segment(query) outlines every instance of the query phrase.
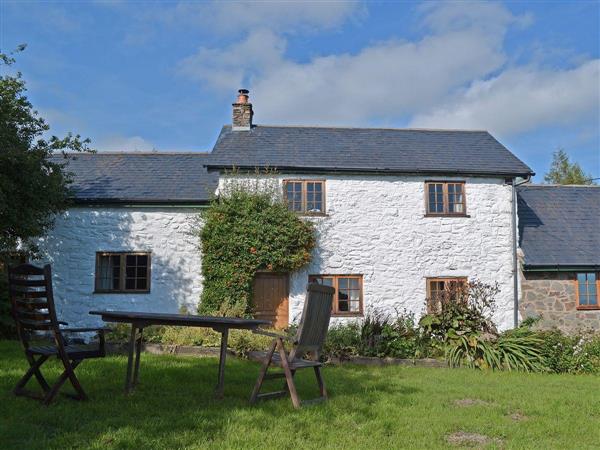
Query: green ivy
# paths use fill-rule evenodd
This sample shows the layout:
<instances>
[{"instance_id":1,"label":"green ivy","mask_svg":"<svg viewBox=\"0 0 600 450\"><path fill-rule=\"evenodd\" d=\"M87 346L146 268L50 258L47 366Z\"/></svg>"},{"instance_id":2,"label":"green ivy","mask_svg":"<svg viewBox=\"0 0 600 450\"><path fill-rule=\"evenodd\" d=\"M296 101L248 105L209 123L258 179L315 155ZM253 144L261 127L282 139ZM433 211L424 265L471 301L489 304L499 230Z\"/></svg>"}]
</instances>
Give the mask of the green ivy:
<instances>
[{"instance_id":1,"label":"green ivy","mask_svg":"<svg viewBox=\"0 0 600 450\"><path fill-rule=\"evenodd\" d=\"M278 182L274 177L266 176L257 180L230 179L222 189L218 198L214 199L209 207L201 213L197 227L201 242L202 257L203 290L199 307L199 314L247 315L252 313L252 292L253 280L257 271L292 272L309 263L316 240L314 223L302 219L288 209L283 200Z\"/></svg>"}]
</instances>

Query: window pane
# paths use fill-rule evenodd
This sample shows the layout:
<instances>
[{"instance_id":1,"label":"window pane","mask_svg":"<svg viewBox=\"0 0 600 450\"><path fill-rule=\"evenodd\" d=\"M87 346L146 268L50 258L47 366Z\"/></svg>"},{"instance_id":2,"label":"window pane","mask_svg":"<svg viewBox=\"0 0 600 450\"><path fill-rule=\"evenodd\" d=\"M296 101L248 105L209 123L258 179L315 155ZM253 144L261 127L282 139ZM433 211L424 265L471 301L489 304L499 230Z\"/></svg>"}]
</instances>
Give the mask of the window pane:
<instances>
[{"instance_id":1,"label":"window pane","mask_svg":"<svg viewBox=\"0 0 600 450\"><path fill-rule=\"evenodd\" d=\"M348 278L340 278L339 277L338 282L339 289L344 289L348 288Z\"/></svg>"},{"instance_id":2,"label":"window pane","mask_svg":"<svg viewBox=\"0 0 600 450\"><path fill-rule=\"evenodd\" d=\"M588 304L592 305L596 305L597 303L597 292L595 282L593 283L590 281L588 285Z\"/></svg>"},{"instance_id":3,"label":"window pane","mask_svg":"<svg viewBox=\"0 0 600 450\"><path fill-rule=\"evenodd\" d=\"M585 282L587 279L586 273L578 273L577 276L578 283L585 283Z\"/></svg>"},{"instance_id":4,"label":"window pane","mask_svg":"<svg viewBox=\"0 0 600 450\"><path fill-rule=\"evenodd\" d=\"M339 288L338 297L340 301L345 301L349 299L348 291L344 291L340 289Z\"/></svg>"},{"instance_id":5,"label":"window pane","mask_svg":"<svg viewBox=\"0 0 600 450\"><path fill-rule=\"evenodd\" d=\"M137 265L140 266L147 266L147 262L148 258L147 255L138 255L137 258Z\"/></svg>"},{"instance_id":6,"label":"window pane","mask_svg":"<svg viewBox=\"0 0 600 450\"><path fill-rule=\"evenodd\" d=\"M359 279L355 278L351 278L353 279L350 279L350 287L353 289L358 289L359 287Z\"/></svg>"},{"instance_id":7,"label":"window pane","mask_svg":"<svg viewBox=\"0 0 600 450\"><path fill-rule=\"evenodd\" d=\"M96 276L98 280L98 288L103 290L107 290L112 288L113 282L112 278L114 273L113 260L108 256L100 256L98 260L98 272Z\"/></svg>"},{"instance_id":8,"label":"window pane","mask_svg":"<svg viewBox=\"0 0 600 450\"><path fill-rule=\"evenodd\" d=\"M588 282L593 283L597 282L596 281L596 274L594 273L588 273L587 276Z\"/></svg>"},{"instance_id":9,"label":"window pane","mask_svg":"<svg viewBox=\"0 0 600 450\"><path fill-rule=\"evenodd\" d=\"M586 305L588 304L587 293L585 282L582 282L578 284L579 294L579 304L582 305Z\"/></svg>"},{"instance_id":10,"label":"window pane","mask_svg":"<svg viewBox=\"0 0 600 450\"><path fill-rule=\"evenodd\" d=\"M137 289L146 289L147 283L146 285L146 280L145 278L143 279L138 279L137 282Z\"/></svg>"},{"instance_id":11,"label":"window pane","mask_svg":"<svg viewBox=\"0 0 600 450\"><path fill-rule=\"evenodd\" d=\"M126 270L126 276L131 278L135 277L135 267L127 267Z\"/></svg>"},{"instance_id":12,"label":"window pane","mask_svg":"<svg viewBox=\"0 0 600 450\"><path fill-rule=\"evenodd\" d=\"M350 311L353 312L359 312L360 310L360 306L359 302L351 302L350 305Z\"/></svg>"},{"instance_id":13,"label":"window pane","mask_svg":"<svg viewBox=\"0 0 600 450\"><path fill-rule=\"evenodd\" d=\"M137 272L136 274L138 278L146 278L147 272L147 268L145 267L139 267L137 268Z\"/></svg>"},{"instance_id":14,"label":"window pane","mask_svg":"<svg viewBox=\"0 0 600 450\"><path fill-rule=\"evenodd\" d=\"M333 279L331 278L323 278L322 280L322 284L328 286L333 286Z\"/></svg>"},{"instance_id":15,"label":"window pane","mask_svg":"<svg viewBox=\"0 0 600 450\"><path fill-rule=\"evenodd\" d=\"M338 304L338 310L341 312L348 312L349 310L349 306L347 301L342 301L340 300Z\"/></svg>"},{"instance_id":16,"label":"window pane","mask_svg":"<svg viewBox=\"0 0 600 450\"><path fill-rule=\"evenodd\" d=\"M350 296L350 300L357 301L361 300L360 299L360 292L357 290L352 290L350 291L349 292Z\"/></svg>"},{"instance_id":17,"label":"window pane","mask_svg":"<svg viewBox=\"0 0 600 450\"><path fill-rule=\"evenodd\" d=\"M136 258L135 255L127 255L126 258L126 265L129 266L135 265Z\"/></svg>"},{"instance_id":18,"label":"window pane","mask_svg":"<svg viewBox=\"0 0 600 450\"><path fill-rule=\"evenodd\" d=\"M314 183L307 183L307 192L312 193L314 190Z\"/></svg>"},{"instance_id":19,"label":"window pane","mask_svg":"<svg viewBox=\"0 0 600 450\"><path fill-rule=\"evenodd\" d=\"M314 188L315 186L315 191L319 193L323 192L322 191L322 183L318 182L320 183L315 183Z\"/></svg>"},{"instance_id":20,"label":"window pane","mask_svg":"<svg viewBox=\"0 0 600 450\"><path fill-rule=\"evenodd\" d=\"M131 278L127 278L126 280L125 287L127 289L135 289L135 279Z\"/></svg>"}]
</instances>

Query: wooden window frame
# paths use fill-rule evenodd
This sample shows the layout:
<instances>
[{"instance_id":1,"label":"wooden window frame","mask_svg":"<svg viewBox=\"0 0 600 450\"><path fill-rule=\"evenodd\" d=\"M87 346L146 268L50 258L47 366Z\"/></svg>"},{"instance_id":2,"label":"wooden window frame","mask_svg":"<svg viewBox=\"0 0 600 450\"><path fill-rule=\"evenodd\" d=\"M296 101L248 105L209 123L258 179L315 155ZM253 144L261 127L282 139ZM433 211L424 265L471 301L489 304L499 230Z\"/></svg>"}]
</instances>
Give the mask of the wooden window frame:
<instances>
[{"instance_id":1,"label":"wooden window frame","mask_svg":"<svg viewBox=\"0 0 600 450\"><path fill-rule=\"evenodd\" d=\"M425 180L425 217L470 217L467 213L467 205L466 182L463 180ZM449 212L449 204L448 185L453 184L462 185L463 204L463 211L459 213L455 212ZM433 184L442 184L443 198L443 212L430 212L429 205L429 186Z\"/></svg>"},{"instance_id":2,"label":"wooden window frame","mask_svg":"<svg viewBox=\"0 0 600 450\"><path fill-rule=\"evenodd\" d=\"M332 317L359 317L363 316L364 306L364 295L363 274L312 274L308 276L309 283L317 280L315 279L332 278L332 285L335 289L335 292L332 307ZM359 283L359 311L339 311L338 284L340 278L344 278L357 279Z\"/></svg>"},{"instance_id":3,"label":"wooden window frame","mask_svg":"<svg viewBox=\"0 0 600 450\"><path fill-rule=\"evenodd\" d=\"M94 293L126 294L145 293L150 293L151 289L151 252L129 251L100 251L96 253L95 275L94 279L95 283L94 288ZM125 289L126 273L126 256L147 256L147 269L146 271L147 279L146 289ZM99 278L100 258L107 256L120 256L119 289L103 289L99 287Z\"/></svg>"},{"instance_id":4,"label":"wooden window frame","mask_svg":"<svg viewBox=\"0 0 600 450\"><path fill-rule=\"evenodd\" d=\"M311 216L326 216L326 179L285 179L283 182L283 198L287 205L287 183L301 183L301 211L295 211L297 214ZM307 211L307 183L321 183L322 203L322 211L318 212L313 212Z\"/></svg>"},{"instance_id":5,"label":"wooden window frame","mask_svg":"<svg viewBox=\"0 0 600 450\"><path fill-rule=\"evenodd\" d=\"M466 285L468 285L468 276L442 276L438 277L426 277L426 289L427 311L428 315L434 311L430 303L432 299L432 295L431 284L433 282L462 282Z\"/></svg>"},{"instance_id":6,"label":"wooden window frame","mask_svg":"<svg viewBox=\"0 0 600 450\"><path fill-rule=\"evenodd\" d=\"M599 281L600 272L593 271L581 271L575 272L575 281L574 279L576 298L576 310L600 310L600 279ZM595 280L596 288L596 305L580 305L579 286L579 281L577 275L580 273L595 273L596 277L596 282Z\"/></svg>"}]
</instances>

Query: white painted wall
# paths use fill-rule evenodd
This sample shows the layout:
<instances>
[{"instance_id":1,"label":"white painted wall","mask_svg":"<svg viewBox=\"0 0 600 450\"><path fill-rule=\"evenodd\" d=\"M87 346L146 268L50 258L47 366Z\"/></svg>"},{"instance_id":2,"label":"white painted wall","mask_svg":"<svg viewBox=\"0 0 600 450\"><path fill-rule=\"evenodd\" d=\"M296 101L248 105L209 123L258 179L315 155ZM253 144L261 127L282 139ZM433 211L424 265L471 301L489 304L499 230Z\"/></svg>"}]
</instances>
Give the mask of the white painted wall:
<instances>
[{"instance_id":1,"label":"white painted wall","mask_svg":"<svg viewBox=\"0 0 600 450\"><path fill-rule=\"evenodd\" d=\"M426 277L447 276L465 276L491 283L498 281L501 291L497 298L498 310L495 319L503 329L512 326L511 187L504 184L502 179L484 178L446 178L466 181L467 212L471 217L437 218L425 217L424 178L411 176L337 176L326 176L327 217L311 219L319 223L318 247L309 266L290 277L290 321L297 320L301 312L308 274L363 274L364 307L405 309L421 315L426 295ZM182 304L194 310L201 294L201 260L196 237L189 235L191 220L198 212L196 208L125 208L77 207L57 219L53 232L40 243L46 254L43 261L53 264L55 294L60 318L74 325L100 324L99 319L88 315L88 310L103 309L176 312ZM95 252L116 250L152 251L152 284L150 294L94 294ZM312 178L305 175L276 176L279 182L285 178Z\"/></svg>"},{"instance_id":2,"label":"white painted wall","mask_svg":"<svg viewBox=\"0 0 600 450\"><path fill-rule=\"evenodd\" d=\"M70 209L56 220L54 228L47 237L41 240L40 244L44 254L39 262L52 264L54 293L59 319L66 321L73 326L102 325L101 318L87 314L91 310L104 309L134 311L178 312L181 305L195 311L202 290L201 261L197 238L189 233L193 219L199 212L199 208L151 207L110 207L76 207ZM151 293L121 294L94 294L95 259L97 251L131 251L152 251L151 284Z\"/></svg>"},{"instance_id":3,"label":"white painted wall","mask_svg":"<svg viewBox=\"0 0 600 450\"><path fill-rule=\"evenodd\" d=\"M311 219L319 223L320 236L313 260L308 267L292 275L290 285L290 320L294 321L300 317L308 274L363 274L364 307L405 309L419 315L423 312L426 295L426 278L440 276L466 276L490 283L498 281L501 291L497 298L498 310L494 319L502 329L511 328L513 315L511 240L511 187L504 184L504 179L449 177L435 179L466 180L467 217L425 217L424 177L408 176L366 176L362 175L308 176L291 174L276 177L280 183L285 178L326 179L326 197L327 217Z\"/></svg>"}]
</instances>

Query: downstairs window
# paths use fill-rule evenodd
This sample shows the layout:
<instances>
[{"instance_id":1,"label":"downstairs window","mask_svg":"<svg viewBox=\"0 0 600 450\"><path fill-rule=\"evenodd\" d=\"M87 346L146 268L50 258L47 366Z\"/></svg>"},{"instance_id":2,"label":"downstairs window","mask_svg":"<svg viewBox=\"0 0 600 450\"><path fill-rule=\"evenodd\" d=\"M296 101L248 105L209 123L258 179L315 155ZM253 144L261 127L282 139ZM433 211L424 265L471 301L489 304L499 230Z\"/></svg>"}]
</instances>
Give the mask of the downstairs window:
<instances>
[{"instance_id":1,"label":"downstairs window","mask_svg":"<svg viewBox=\"0 0 600 450\"><path fill-rule=\"evenodd\" d=\"M468 282L466 277L439 277L434 278L427 278L427 307L428 313L440 312L442 302L451 301L459 301L464 295L468 287Z\"/></svg>"},{"instance_id":2,"label":"downstairs window","mask_svg":"<svg viewBox=\"0 0 600 450\"><path fill-rule=\"evenodd\" d=\"M600 309L598 296L600 288L597 273L593 272L586 272L582 273L577 273L576 288L577 304L578 309Z\"/></svg>"},{"instance_id":3,"label":"downstairs window","mask_svg":"<svg viewBox=\"0 0 600 450\"><path fill-rule=\"evenodd\" d=\"M329 286L334 287L336 291L334 295L332 309L332 315L337 316L360 316L363 312L363 304L362 283L363 279L362 275L311 275L308 282L313 282Z\"/></svg>"},{"instance_id":4,"label":"downstairs window","mask_svg":"<svg viewBox=\"0 0 600 450\"><path fill-rule=\"evenodd\" d=\"M140 292L138 293L150 292L151 268L151 254L147 252L96 252L95 292L102 293L123 293Z\"/></svg>"}]
</instances>

